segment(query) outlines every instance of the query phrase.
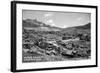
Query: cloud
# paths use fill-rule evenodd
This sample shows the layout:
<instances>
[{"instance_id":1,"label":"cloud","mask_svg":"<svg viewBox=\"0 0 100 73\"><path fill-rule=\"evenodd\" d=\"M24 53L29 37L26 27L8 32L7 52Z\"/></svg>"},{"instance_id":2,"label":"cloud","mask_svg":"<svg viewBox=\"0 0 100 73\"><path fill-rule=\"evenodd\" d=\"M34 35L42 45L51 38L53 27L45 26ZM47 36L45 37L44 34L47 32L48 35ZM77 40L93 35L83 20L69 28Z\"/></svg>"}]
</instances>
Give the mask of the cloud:
<instances>
[{"instance_id":1,"label":"cloud","mask_svg":"<svg viewBox=\"0 0 100 73\"><path fill-rule=\"evenodd\" d=\"M80 21L84 18L80 17L76 19L78 20L79 21Z\"/></svg>"},{"instance_id":2,"label":"cloud","mask_svg":"<svg viewBox=\"0 0 100 73\"><path fill-rule=\"evenodd\" d=\"M65 25L61 26L61 28L68 28L66 27L68 26Z\"/></svg>"},{"instance_id":3,"label":"cloud","mask_svg":"<svg viewBox=\"0 0 100 73\"><path fill-rule=\"evenodd\" d=\"M53 20L47 20L47 23L53 23Z\"/></svg>"},{"instance_id":4,"label":"cloud","mask_svg":"<svg viewBox=\"0 0 100 73\"><path fill-rule=\"evenodd\" d=\"M48 20L47 19L47 24L52 26L56 26L52 19Z\"/></svg>"},{"instance_id":5,"label":"cloud","mask_svg":"<svg viewBox=\"0 0 100 73\"><path fill-rule=\"evenodd\" d=\"M52 24L48 24L52 26L57 26L53 23L50 23Z\"/></svg>"},{"instance_id":6,"label":"cloud","mask_svg":"<svg viewBox=\"0 0 100 73\"><path fill-rule=\"evenodd\" d=\"M45 19L46 17L50 17L54 14L50 13L45 13L47 14L44 14Z\"/></svg>"}]
</instances>

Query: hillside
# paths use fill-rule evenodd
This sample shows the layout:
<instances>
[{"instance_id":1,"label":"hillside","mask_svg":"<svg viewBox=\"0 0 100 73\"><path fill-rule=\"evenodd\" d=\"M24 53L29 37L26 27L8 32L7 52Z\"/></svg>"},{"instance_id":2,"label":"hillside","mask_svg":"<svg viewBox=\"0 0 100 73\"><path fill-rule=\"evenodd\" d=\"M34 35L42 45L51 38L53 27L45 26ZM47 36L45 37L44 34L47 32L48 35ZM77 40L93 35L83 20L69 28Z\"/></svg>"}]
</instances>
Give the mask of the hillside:
<instances>
[{"instance_id":1,"label":"hillside","mask_svg":"<svg viewBox=\"0 0 100 73\"><path fill-rule=\"evenodd\" d=\"M34 20L30 19L25 19L27 20L23 20L23 27L28 30L32 30L41 31L60 31L62 29L60 28L48 25L35 19Z\"/></svg>"},{"instance_id":2,"label":"hillside","mask_svg":"<svg viewBox=\"0 0 100 73\"><path fill-rule=\"evenodd\" d=\"M86 24L82 26L78 26L66 28L61 31L64 33L68 33L72 34L81 33L90 33L91 29L90 31L91 27L91 23L87 23L89 24Z\"/></svg>"},{"instance_id":3,"label":"hillside","mask_svg":"<svg viewBox=\"0 0 100 73\"><path fill-rule=\"evenodd\" d=\"M80 29L90 29L91 27L91 23L89 23L88 24L81 26L77 26L73 28Z\"/></svg>"}]
</instances>

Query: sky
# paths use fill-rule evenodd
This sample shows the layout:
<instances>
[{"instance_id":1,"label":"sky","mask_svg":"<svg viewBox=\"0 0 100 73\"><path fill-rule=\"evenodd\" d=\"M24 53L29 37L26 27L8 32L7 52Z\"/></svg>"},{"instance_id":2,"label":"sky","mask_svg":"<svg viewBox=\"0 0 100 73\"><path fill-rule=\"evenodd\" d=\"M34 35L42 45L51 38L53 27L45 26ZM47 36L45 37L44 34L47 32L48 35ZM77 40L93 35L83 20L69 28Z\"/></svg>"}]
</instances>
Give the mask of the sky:
<instances>
[{"instance_id":1,"label":"sky","mask_svg":"<svg viewBox=\"0 0 100 73\"><path fill-rule=\"evenodd\" d=\"M23 16L23 20L28 19L38 19L36 20L41 21L47 24L48 25L54 26L58 27L63 28L71 27L84 25L90 22L91 22L91 14L90 13L86 13L72 12L63 12L49 11L44 11L30 10L23 10L22 14Z\"/></svg>"}]
</instances>

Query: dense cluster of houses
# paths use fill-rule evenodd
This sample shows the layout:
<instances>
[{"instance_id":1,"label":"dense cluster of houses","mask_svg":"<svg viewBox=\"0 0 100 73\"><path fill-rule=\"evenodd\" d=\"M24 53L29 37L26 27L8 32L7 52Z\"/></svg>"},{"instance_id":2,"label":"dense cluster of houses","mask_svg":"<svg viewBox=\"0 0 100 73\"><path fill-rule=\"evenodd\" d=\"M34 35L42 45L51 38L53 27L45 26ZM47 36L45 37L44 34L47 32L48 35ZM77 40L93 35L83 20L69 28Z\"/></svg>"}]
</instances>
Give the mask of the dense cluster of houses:
<instances>
[{"instance_id":1,"label":"dense cluster of houses","mask_svg":"<svg viewBox=\"0 0 100 73\"><path fill-rule=\"evenodd\" d=\"M76 45L72 42L76 41L80 41L81 40L80 37L73 38L69 37L63 37L62 40L50 39L48 39L42 38L37 41L32 41L27 39L23 41L23 47L26 53L27 52L36 52L40 54L43 54L51 56L59 56L57 55L66 56L72 57L77 56L82 56L80 57L85 56L91 55L90 54L90 50L84 50L88 48L89 47L82 46L84 47L80 47L79 43L78 45ZM72 41L71 43L69 42Z\"/></svg>"},{"instance_id":2,"label":"dense cluster of houses","mask_svg":"<svg viewBox=\"0 0 100 73\"><path fill-rule=\"evenodd\" d=\"M54 38L55 36L50 37L49 35L49 37L39 34L39 31L38 34L34 32L34 33L33 35L33 31L32 31L28 33L26 33L28 32L24 30L23 35L23 52L28 53L36 52L37 53L42 55L55 56L62 56L75 57L79 57L77 56L82 57L86 57L90 56L91 52L90 47L85 46L87 45L83 45L80 43L76 44L76 42L78 42L82 41L84 43L89 42L89 45L91 40L89 39L91 38L89 34L78 34L67 36L66 35L55 38Z\"/></svg>"}]
</instances>

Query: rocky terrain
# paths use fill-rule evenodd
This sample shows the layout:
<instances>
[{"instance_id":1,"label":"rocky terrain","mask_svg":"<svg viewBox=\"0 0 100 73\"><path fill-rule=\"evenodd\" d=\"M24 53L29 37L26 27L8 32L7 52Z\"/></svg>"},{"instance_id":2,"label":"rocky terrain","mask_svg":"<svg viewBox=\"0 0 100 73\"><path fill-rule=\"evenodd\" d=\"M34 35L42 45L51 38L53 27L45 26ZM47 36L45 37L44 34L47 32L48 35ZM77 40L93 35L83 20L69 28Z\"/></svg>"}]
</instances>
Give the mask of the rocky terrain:
<instances>
[{"instance_id":1,"label":"rocky terrain","mask_svg":"<svg viewBox=\"0 0 100 73\"><path fill-rule=\"evenodd\" d=\"M23 45L22 43L23 49L22 51L23 55L23 62L36 62L53 61L58 61L73 60L77 60L90 59L91 57L91 32L90 34L91 30L91 23L88 23L82 26L78 26L66 28L60 28L48 25L35 19L34 20L28 19L24 20L23 21L23 37L22 35L23 41Z\"/></svg>"}]
</instances>

